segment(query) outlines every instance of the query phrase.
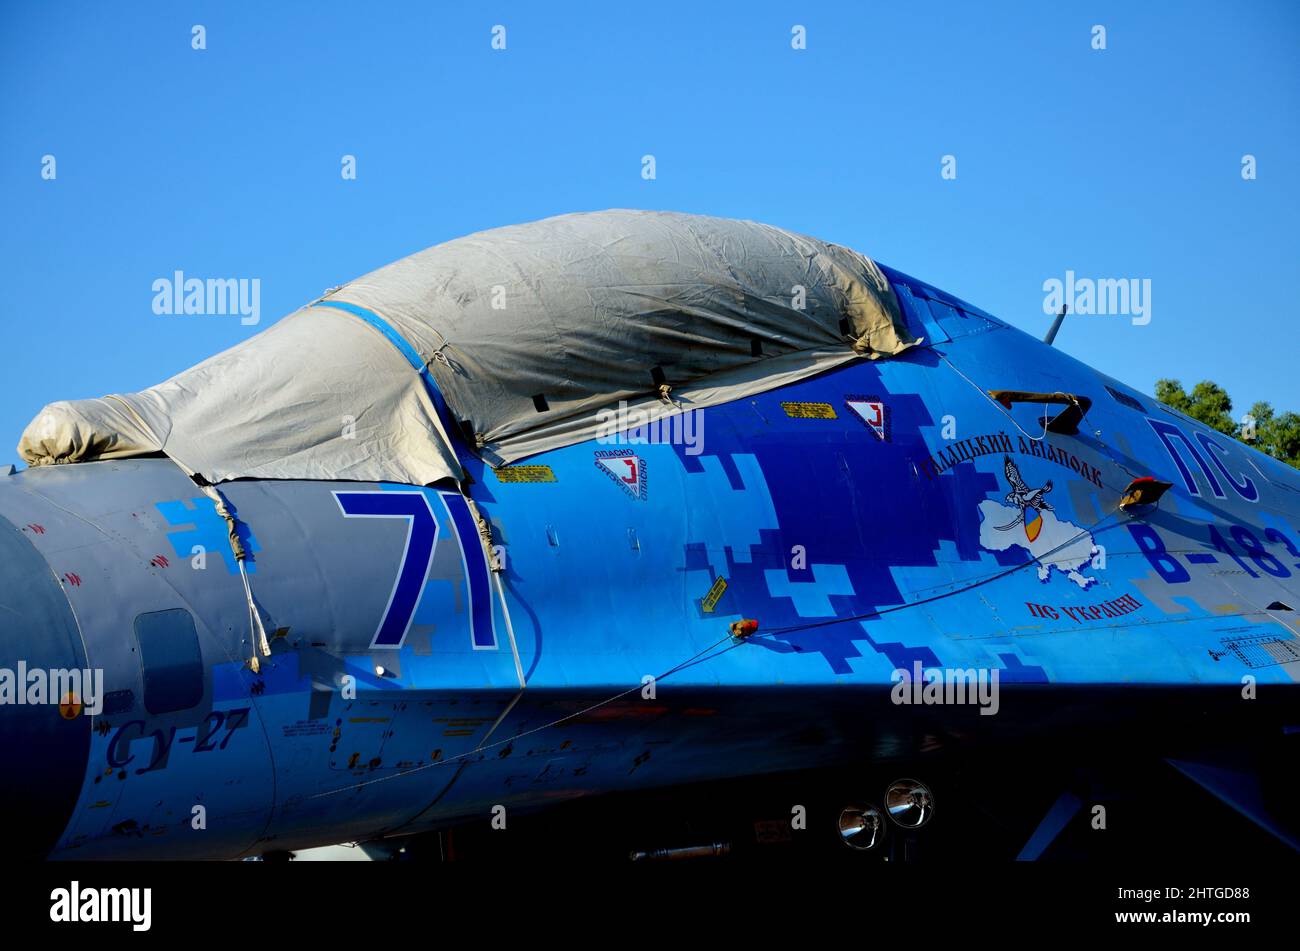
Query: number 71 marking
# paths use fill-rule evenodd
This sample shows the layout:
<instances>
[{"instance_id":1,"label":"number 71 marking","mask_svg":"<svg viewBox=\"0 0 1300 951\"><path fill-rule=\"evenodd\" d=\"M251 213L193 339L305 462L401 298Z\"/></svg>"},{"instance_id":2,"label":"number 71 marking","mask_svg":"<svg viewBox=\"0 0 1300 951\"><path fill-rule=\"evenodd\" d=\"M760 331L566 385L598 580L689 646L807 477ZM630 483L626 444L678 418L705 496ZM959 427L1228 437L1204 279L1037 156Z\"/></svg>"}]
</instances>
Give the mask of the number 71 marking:
<instances>
[{"instance_id":1,"label":"number 71 marking","mask_svg":"<svg viewBox=\"0 0 1300 951\"><path fill-rule=\"evenodd\" d=\"M407 536L398 574L385 609L371 643L371 648L399 648L403 642L414 616L430 566L438 533L437 522L423 492L371 492L333 492L334 496L344 516L351 518L402 518L408 521Z\"/></svg>"},{"instance_id":2,"label":"number 71 marking","mask_svg":"<svg viewBox=\"0 0 1300 951\"><path fill-rule=\"evenodd\" d=\"M352 491L333 493L343 515L350 518L402 518L408 523L405 546L392 592L371 644L371 648L400 648L414 618L430 567L439 531L428 496L422 491ZM472 646L474 650L494 650L498 649L492 612L488 567L479 539L478 530L464 497L454 492L439 492L440 497L447 511L453 532L459 540L465 573Z\"/></svg>"}]
</instances>

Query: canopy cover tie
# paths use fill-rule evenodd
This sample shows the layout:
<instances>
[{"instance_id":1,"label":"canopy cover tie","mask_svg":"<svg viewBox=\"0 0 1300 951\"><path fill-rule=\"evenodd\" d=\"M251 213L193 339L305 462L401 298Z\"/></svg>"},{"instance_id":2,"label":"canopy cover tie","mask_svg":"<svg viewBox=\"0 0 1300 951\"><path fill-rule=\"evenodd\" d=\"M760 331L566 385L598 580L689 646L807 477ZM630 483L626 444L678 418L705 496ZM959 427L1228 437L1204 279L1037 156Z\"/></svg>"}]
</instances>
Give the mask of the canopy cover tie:
<instances>
[{"instance_id":1,"label":"canopy cover tie","mask_svg":"<svg viewBox=\"0 0 1300 951\"><path fill-rule=\"evenodd\" d=\"M228 537L242 581L249 613L250 632L256 645L255 652L248 664L254 673L260 672L260 656L270 656L272 652L266 631L260 612L255 603L245 564L248 554L239 536L237 522L225 498L214 485L202 485L202 490L214 503L216 511L226 522L228 529Z\"/></svg>"}]
</instances>

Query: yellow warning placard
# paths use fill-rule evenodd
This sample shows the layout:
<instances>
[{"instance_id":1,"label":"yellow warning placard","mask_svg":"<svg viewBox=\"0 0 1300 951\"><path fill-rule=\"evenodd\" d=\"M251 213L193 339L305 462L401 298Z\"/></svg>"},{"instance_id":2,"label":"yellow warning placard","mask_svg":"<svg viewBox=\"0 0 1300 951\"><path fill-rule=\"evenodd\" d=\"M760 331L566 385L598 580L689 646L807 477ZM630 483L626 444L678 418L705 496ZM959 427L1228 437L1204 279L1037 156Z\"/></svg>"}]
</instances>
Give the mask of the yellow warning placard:
<instances>
[{"instance_id":1,"label":"yellow warning placard","mask_svg":"<svg viewBox=\"0 0 1300 951\"><path fill-rule=\"evenodd\" d=\"M714 582L709 591L702 601L702 610L706 613L712 613L715 607L727 588L727 580L723 577L719 576Z\"/></svg>"},{"instance_id":2,"label":"yellow warning placard","mask_svg":"<svg viewBox=\"0 0 1300 951\"><path fill-rule=\"evenodd\" d=\"M503 467L493 470L499 482L506 483L553 483L558 481L550 465L522 465Z\"/></svg>"},{"instance_id":3,"label":"yellow warning placard","mask_svg":"<svg viewBox=\"0 0 1300 951\"><path fill-rule=\"evenodd\" d=\"M837 415L834 408L830 403L818 402L782 402L781 405L788 417L795 418L824 419L836 419Z\"/></svg>"}]
</instances>

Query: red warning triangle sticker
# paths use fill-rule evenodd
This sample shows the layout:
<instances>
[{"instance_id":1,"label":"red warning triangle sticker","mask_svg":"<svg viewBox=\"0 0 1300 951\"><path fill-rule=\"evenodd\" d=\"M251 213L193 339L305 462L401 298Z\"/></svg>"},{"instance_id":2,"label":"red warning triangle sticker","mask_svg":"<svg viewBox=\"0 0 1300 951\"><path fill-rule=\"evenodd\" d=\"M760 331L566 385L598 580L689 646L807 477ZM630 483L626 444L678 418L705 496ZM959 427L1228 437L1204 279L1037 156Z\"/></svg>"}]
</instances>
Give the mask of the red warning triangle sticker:
<instances>
[{"instance_id":1,"label":"red warning triangle sticker","mask_svg":"<svg viewBox=\"0 0 1300 951\"><path fill-rule=\"evenodd\" d=\"M868 398L850 397L846 399L846 405L883 441L888 441L888 428L887 407L883 401Z\"/></svg>"},{"instance_id":2,"label":"red warning triangle sticker","mask_svg":"<svg viewBox=\"0 0 1300 951\"><path fill-rule=\"evenodd\" d=\"M597 453L595 461L599 468L634 499L643 500L647 497L645 460L633 453L617 451L602 451Z\"/></svg>"}]
</instances>

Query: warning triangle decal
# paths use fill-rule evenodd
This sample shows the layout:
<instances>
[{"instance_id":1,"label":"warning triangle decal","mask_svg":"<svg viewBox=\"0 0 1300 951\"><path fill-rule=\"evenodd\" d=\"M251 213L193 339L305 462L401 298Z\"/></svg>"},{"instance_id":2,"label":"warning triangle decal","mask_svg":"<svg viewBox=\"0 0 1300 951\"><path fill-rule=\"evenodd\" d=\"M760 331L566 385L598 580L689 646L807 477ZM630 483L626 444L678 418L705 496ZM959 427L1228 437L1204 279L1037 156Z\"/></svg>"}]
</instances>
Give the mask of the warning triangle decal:
<instances>
[{"instance_id":1,"label":"warning triangle decal","mask_svg":"<svg viewBox=\"0 0 1300 951\"><path fill-rule=\"evenodd\" d=\"M634 499L643 500L647 497L645 460L633 453L621 451L601 451L596 454L595 464L600 469Z\"/></svg>"}]
</instances>

